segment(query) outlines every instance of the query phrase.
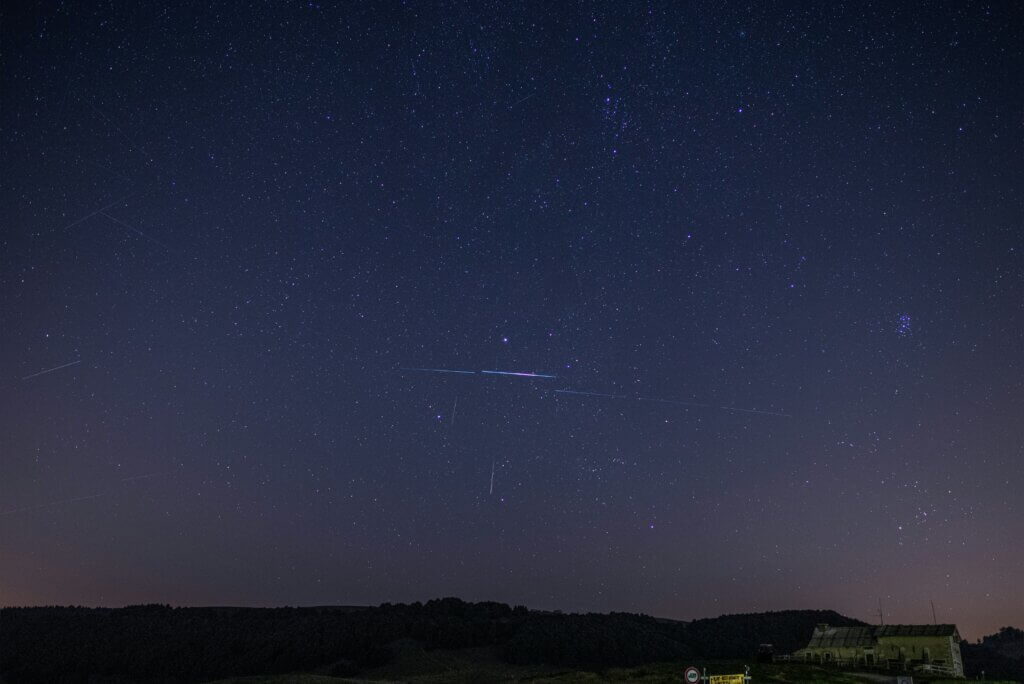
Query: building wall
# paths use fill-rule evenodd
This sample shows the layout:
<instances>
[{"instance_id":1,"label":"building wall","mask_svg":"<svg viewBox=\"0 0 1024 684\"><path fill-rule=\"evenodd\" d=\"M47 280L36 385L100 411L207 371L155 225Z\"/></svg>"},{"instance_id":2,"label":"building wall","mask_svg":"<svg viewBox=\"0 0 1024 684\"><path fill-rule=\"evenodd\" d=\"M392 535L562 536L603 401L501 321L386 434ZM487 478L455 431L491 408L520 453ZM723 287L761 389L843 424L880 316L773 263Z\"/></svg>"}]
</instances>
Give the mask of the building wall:
<instances>
[{"instance_id":1,"label":"building wall","mask_svg":"<svg viewBox=\"0 0 1024 684\"><path fill-rule=\"evenodd\" d=\"M909 668L925 662L952 668L956 676L964 676L958 638L954 636L887 636L878 638L874 647L829 647L800 649L793 655L799 659L814 662L827 662L852 661L858 664L868 664L866 656L873 655L874 666L884 668L891 664L895 666Z\"/></svg>"},{"instance_id":2,"label":"building wall","mask_svg":"<svg viewBox=\"0 0 1024 684\"><path fill-rule=\"evenodd\" d=\"M794 655L800 659L818 662L830 662L852 660L863 664L865 655L865 648L861 647L832 647L812 648L799 649ZM872 649L868 648L866 653L872 653Z\"/></svg>"},{"instance_id":3,"label":"building wall","mask_svg":"<svg viewBox=\"0 0 1024 684\"><path fill-rule=\"evenodd\" d=\"M962 660L962 655L960 649L960 637L958 633L948 637L949 641L949 647L952 654L953 662L952 666L957 676L964 676Z\"/></svg>"},{"instance_id":4,"label":"building wall","mask_svg":"<svg viewBox=\"0 0 1024 684\"><path fill-rule=\"evenodd\" d=\"M954 668L957 675L962 675L962 665L959 652L959 644L950 636L883 636L878 639L877 656L881 662L897 661L909 666L925 663L938 664Z\"/></svg>"}]
</instances>

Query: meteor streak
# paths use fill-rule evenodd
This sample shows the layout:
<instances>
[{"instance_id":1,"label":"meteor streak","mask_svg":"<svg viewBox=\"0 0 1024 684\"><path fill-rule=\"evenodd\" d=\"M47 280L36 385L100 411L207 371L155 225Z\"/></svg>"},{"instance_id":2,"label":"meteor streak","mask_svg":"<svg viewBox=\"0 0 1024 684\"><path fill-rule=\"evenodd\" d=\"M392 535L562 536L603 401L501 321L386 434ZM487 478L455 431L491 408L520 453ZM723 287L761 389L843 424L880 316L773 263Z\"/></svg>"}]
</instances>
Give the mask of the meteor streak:
<instances>
[{"instance_id":1,"label":"meteor streak","mask_svg":"<svg viewBox=\"0 0 1024 684\"><path fill-rule=\"evenodd\" d=\"M171 473L172 471L162 471L153 473L133 476L127 477L120 480L122 482L126 482L155 477Z\"/></svg>"},{"instance_id":2,"label":"meteor streak","mask_svg":"<svg viewBox=\"0 0 1024 684\"><path fill-rule=\"evenodd\" d=\"M109 493L101 493L91 495L71 498L54 501L34 506L30 506L12 509L0 512L0 516L4 516L22 512L38 510L62 504L75 502L98 498L106 495Z\"/></svg>"},{"instance_id":3,"label":"meteor streak","mask_svg":"<svg viewBox=\"0 0 1024 684\"><path fill-rule=\"evenodd\" d=\"M509 109L511 109L535 96L538 93L534 92L526 96L516 101L516 102L509 106Z\"/></svg>"},{"instance_id":4,"label":"meteor streak","mask_svg":"<svg viewBox=\"0 0 1024 684\"><path fill-rule=\"evenodd\" d=\"M0 511L0 516L4 516L44 509L60 505L65 504L89 500L111 495L114 491L107 491L94 494L76 497L62 499L32 506L27 506ZM158 472L120 478L119 482L129 482L146 479L168 474L174 471L162 471Z\"/></svg>"},{"instance_id":5,"label":"meteor streak","mask_svg":"<svg viewBox=\"0 0 1024 684\"><path fill-rule=\"evenodd\" d=\"M92 217L97 215L122 203L131 197L133 195L128 195L116 201L104 206L99 209L88 214L66 225L60 230L65 230L81 223Z\"/></svg>"},{"instance_id":6,"label":"meteor streak","mask_svg":"<svg viewBox=\"0 0 1024 684\"><path fill-rule=\"evenodd\" d=\"M775 416L791 418L793 415L779 412L775 412L760 410L737 408L721 406L720 408L723 410L731 411Z\"/></svg>"},{"instance_id":7,"label":"meteor streak","mask_svg":"<svg viewBox=\"0 0 1024 684\"><path fill-rule=\"evenodd\" d=\"M425 368L399 368L399 370L408 371L442 373L459 374L476 374L476 371L447 369Z\"/></svg>"},{"instance_id":8,"label":"meteor streak","mask_svg":"<svg viewBox=\"0 0 1024 684\"><path fill-rule=\"evenodd\" d=\"M697 407L714 408L714 406L709 404L682 401L669 399L645 397L638 397L638 400L645 401L650 401L654 402Z\"/></svg>"},{"instance_id":9,"label":"meteor streak","mask_svg":"<svg viewBox=\"0 0 1024 684\"><path fill-rule=\"evenodd\" d=\"M579 391L563 389L553 391L556 393L586 396L591 396L618 399L628 399L628 395L622 395L603 393Z\"/></svg>"},{"instance_id":10,"label":"meteor streak","mask_svg":"<svg viewBox=\"0 0 1024 684\"><path fill-rule=\"evenodd\" d=\"M165 249L170 249L167 245L131 225L112 216L104 211L100 211L98 214L121 226L151 241Z\"/></svg>"},{"instance_id":11,"label":"meteor streak","mask_svg":"<svg viewBox=\"0 0 1024 684\"><path fill-rule=\"evenodd\" d=\"M505 371L483 370L482 369L481 374L509 376L526 377L535 378L554 379L558 376L553 375L528 372L515 372Z\"/></svg>"},{"instance_id":12,"label":"meteor streak","mask_svg":"<svg viewBox=\"0 0 1024 684\"><path fill-rule=\"evenodd\" d=\"M723 406L718 406L711 404L652 397L620 395L616 394L582 391L563 389L557 389L554 393L583 396L590 396L613 399L632 399L638 401L644 401L691 407L718 409L728 411L792 418L791 414L779 412Z\"/></svg>"},{"instance_id":13,"label":"meteor streak","mask_svg":"<svg viewBox=\"0 0 1024 684\"><path fill-rule=\"evenodd\" d=\"M79 359L75 361L71 362L41 371L22 378L22 380L26 380L50 373L61 369L75 365L81 362Z\"/></svg>"}]
</instances>

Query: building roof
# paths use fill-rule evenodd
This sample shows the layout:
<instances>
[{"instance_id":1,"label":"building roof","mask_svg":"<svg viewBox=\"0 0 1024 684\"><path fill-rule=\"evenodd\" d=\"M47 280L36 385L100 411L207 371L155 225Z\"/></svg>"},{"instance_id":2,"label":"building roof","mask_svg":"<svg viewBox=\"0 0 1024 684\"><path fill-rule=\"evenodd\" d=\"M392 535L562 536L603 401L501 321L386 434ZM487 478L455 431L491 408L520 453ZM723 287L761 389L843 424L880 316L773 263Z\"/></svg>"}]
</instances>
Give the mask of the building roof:
<instances>
[{"instance_id":1,"label":"building roof","mask_svg":"<svg viewBox=\"0 0 1024 684\"><path fill-rule=\"evenodd\" d=\"M880 637L916 637L959 636L954 624L927 625L835 626L820 624L816 626L806 649L815 649L873 647Z\"/></svg>"},{"instance_id":2,"label":"building roof","mask_svg":"<svg viewBox=\"0 0 1024 684\"><path fill-rule=\"evenodd\" d=\"M814 631L807 648L871 647L874 642L874 636L872 628L868 626L845 626L841 627L825 626L819 626Z\"/></svg>"},{"instance_id":3,"label":"building roof","mask_svg":"<svg viewBox=\"0 0 1024 684\"><path fill-rule=\"evenodd\" d=\"M938 624L936 625L884 625L875 627L875 637L916 636L952 636L957 635L956 625L951 624Z\"/></svg>"}]
</instances>

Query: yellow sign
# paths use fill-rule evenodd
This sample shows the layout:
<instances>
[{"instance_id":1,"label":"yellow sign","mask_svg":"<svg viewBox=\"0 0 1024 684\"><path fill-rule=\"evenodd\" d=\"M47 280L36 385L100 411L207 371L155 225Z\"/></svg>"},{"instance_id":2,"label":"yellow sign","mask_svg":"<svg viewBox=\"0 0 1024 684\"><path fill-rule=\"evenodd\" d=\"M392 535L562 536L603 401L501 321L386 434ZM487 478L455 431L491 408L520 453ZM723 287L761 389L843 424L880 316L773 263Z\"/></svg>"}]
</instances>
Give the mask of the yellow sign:
<instances>
[{"instance_id":1,"label":"yellow sign","mask_svg":"<svg viewBox=\"0 0 1024 684\"><path fill-rule=\"evenodd\" d=\"M709 678L709 684L745 684L745 674L731 674L729 675L711 675Z\"/></svg>"}]
</instances>

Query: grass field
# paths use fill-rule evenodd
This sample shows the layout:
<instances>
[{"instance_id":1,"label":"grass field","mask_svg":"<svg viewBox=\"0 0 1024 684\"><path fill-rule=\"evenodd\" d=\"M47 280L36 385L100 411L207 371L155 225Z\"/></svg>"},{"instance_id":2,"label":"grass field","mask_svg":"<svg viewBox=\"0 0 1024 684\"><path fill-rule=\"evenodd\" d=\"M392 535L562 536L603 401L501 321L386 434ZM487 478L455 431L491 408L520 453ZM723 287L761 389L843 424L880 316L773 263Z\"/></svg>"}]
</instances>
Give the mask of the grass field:
<instances>
[{"instance_id":1,"label":"grass field","mask_svg":"<svg viewBox=\"0 0 1024 684\"><path fill-rule=\"evenodd\" d=\"M602 672L568 671L552 671L548 673L525 674L520 672L471 669L426 675L415 675L391 679L341 678L308 674L245 677L218 680L209 684L373 684L405 682L413 683L442 682L471 682L483 684L494 682L518 682L536 684L616 683L637 682L644 684L672 684L683 682L682 667L676 664L659 664L640 668L624 669L615 669ZM752 684L763 682L783 682L791 684L867 684L872 681L852 674L810 670L800 672L781 672L759 676L752 672ZM934 684L966 684L967 680L919 680L915 677L915 682ZM1021 684L1006 680L987 680L987 684Z\"/></svg>"},{"instance_id":2,"label":"grass field","mask_svg":"<svg viewBox=\"0 0 1024 684\"><path fill-rule=\"evenodd\" d=\"M507 670L502 671L471 669L426 675L414 675L390 679L340 678L318 675L300 674L235 678L217 681L210 684L379 684L383 682L444 683L478 682L484 684L495 682L517 682L537 684L616 683L637 682L643 684L672 684L683 682L682 667L676 664L658 664L638 668L609 670L604 672L568 671L555 671L532 674ZM776 672L759 676L752 671L752 684L763 682L783 682L791 684L867 684L871 681L853 674L839 673L810 669L800 672ZM931 684L966 684L967 680L919 680L915 677L915 682L927 682ZM987 680L987 684L1020 684L1005 680Z\"/></svg>"},{"instance_id":3,"label":"grass field","mask_svg":"<svg viewBox=\"0 0 1024 684\"><path fill-rule=\"evenodd\" d=\"M385 666L366 671L354 678L341 678L312 674L300 674L236 678L220 680L212 684L365 684L371 682L406 682L410 684L482 684L518 682L536 684L588 684L637 682L644 684L665 684L683 682L683 674L686 664L662 663L633 668L618 668L599 671L590 671L542 666L515 666L502 662L494 650L485 648L444 651L427 651L412 644L400 648L394 661ZM766 683L789 684L867 684L873 680L853 674L802 664L751 664L752 684ZM708 674L740 673L745 670L742 662L695 662L689 664L707 669ZM915 682L929 682L933 684L964 684L966 680L931 680L915 677ZM1010 682L1000 683L989 680L988 684L1014 684Z\"/></svg>"}]
</instances>

